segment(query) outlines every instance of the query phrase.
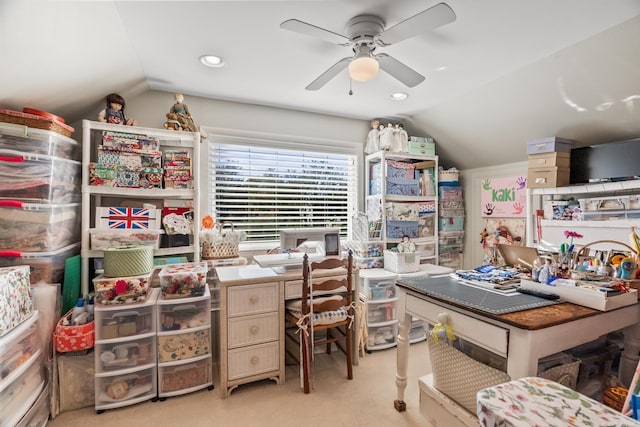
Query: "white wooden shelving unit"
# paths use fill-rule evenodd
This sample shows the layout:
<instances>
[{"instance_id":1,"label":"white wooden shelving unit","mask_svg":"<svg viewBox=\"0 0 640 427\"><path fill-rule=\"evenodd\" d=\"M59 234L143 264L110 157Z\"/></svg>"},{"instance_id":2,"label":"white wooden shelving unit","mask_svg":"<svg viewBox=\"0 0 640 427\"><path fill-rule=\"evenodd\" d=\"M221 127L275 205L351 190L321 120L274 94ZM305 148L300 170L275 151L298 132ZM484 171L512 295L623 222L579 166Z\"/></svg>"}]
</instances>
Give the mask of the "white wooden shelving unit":
<instances>
[{"instance_id":1,"label":"white wooden shelving unit","mask_svg":"<svg viewBox=\"0 0 640 427\"><path fill-rule=\"evenodd\" d=\"M438 264L438 198L437 194L438 182L438 156L429 156L417 154L401 153L392 153L382 150L365 157L365 176L367 213L371 219L371 212L378 212L382 221L381 238L386 249L392 248L402 241L401 237L390 237L385 211L387 203L428 203L433 204L433 211L419 217L419 234L411 239L416 245L421 259L421 263ZM427 162L431 165L423 171L430 171L429 194L425 194L424 187L421 182L421 191L419 195L410 195L390 194L387 179L388 175L388 161L394 161L410 163Z\"/></svg>"},{"instance_id":2,"label":"white wooden shelving unit","mask_svg":"<svg viewBox=\"0 0 640 427\"><path fill-rule=\"evenodd\" d=\"M566 242L564 231L569 230L578 232L584 236L582 239L574 241L577 246L600 240L614 240L629 244L630 226L640 227L640 209L633 203L622 212L602 211L620 217L619 219L591 220L576 221L545 219L540 220L542 235L542 242L537 241L536 216L536 210L544 208L544 202L556 199L560 200L575 199L621 196L631 196L640 195L640 180L593 183L563 187L527 189L527 209L526 238L527 246L536 246L542 249L557 249L562 242ZM592 249L599 249L598 245L594 245Z\"/></svg>"},{"instance_id":3,"label":"white wooden shelving unit","mask_svg":"<svg viewBox=\"0 0 640 427\"><path fill-rule=\"evenodd\" d=\"M89 285L91 280L89 260L103 257L103 250L91 250L89 229L95 228L95 208L102 205L104 197L144 201L150 201L183 200L192 202L194 217L194 227L198 227L200 223L199 203L200 187L199 183L200 147L200 137L199 133L172 131L160 129L126 126L83 120L82 189L82 215L81 266L82 270L81 287L82 295L86 295L89 291ZM185 150L189 152L191 159L192 188L188 189L152 189L98 186L89 186L89 164L97 157L97 147L101 142L103 131L137 134L159 138L161 151L168 150ZM200 255L198 232L194 232L192 244L185 246L155 249L154 256L186 255L190 261L199 261Z\"/></svg>"}]
</instances>

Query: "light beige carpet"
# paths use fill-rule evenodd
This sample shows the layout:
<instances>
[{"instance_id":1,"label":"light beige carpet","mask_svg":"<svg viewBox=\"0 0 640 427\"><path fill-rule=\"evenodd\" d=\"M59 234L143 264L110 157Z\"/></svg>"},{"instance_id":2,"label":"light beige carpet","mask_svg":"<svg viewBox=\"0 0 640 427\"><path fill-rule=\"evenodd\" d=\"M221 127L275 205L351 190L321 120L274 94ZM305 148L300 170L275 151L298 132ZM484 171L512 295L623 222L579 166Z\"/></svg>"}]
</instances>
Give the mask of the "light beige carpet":
<instances>
[{"instance_id":1,"label":"light beige carpet","mask_svg":"<svg viewBox=\"0 0 640 427\"><path fill-rule=\"evenodd\" d=\"M47 425L54 427L86 427L91 425L124 427L155 426L276 426L281 427L296 426L353 426L424 426L428 421L419 413L419 399L418 378L430 372L426 342L411 345L409 362L408 383L405 394L406 412L399 413L394 409L393 402L396 397L395 377L396 363L396 348L369 353L354 368L354 380L346 380L346 369L343 355L339 353L329 356L322 354L316 355L316 374L314 390L306 396L300 387L297 366L287 366L287 382L279 386L269 380L241 386L234 391L228 399L221 399L218 387L211 391L205 390L156 402L146 402L97 414L92 407L61 413Z\"/></svg>"}]
</instances>

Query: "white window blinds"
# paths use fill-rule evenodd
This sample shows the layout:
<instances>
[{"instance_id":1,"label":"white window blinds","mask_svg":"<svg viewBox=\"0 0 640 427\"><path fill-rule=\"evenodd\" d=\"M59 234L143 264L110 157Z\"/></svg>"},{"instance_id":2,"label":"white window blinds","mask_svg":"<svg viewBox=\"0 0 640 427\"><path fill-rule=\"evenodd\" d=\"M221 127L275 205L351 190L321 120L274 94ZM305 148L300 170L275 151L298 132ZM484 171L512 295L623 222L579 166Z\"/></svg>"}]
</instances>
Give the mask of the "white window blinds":
<instances>
[{"instance_id":1,"label":"white window blinds","mask_svg":"<svg viewBox=\"0 0 640 427\"><path fill-rule=\"evenodd\" d=\"M214 138L209 147L209 212L215 213L216 222L230 221L236 226L247 232L248 242L278 241L279 231L284 228L315 227L339 227L342 236L346 236L350 220L356 209L356 156L337 152L323 152L321 147L308 148L303 144L296 144L305 150L283 149L270 142L257 140L247 144L226 143ZM323 148L328 151L337 151L327 147Z\"/></svg>"}]
</instances>

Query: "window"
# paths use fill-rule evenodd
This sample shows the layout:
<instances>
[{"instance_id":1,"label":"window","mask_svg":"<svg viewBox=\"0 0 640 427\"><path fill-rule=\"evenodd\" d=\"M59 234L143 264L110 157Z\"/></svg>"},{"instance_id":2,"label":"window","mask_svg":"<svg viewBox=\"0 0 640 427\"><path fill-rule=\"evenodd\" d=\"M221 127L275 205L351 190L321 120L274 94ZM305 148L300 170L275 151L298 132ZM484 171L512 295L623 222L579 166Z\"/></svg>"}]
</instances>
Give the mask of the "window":
<instances>
[{"instance_id":1,"label":"window","mask_svg":"<svg viewBox=\"0 0 640 427\"><path fill-rule=\"evenodd\" d=\"M351 219L356 210L357 202L357 156L338 144L310 143L306 137L307 142L275 141L266 139L229 137L209 134L208 179L208 211L215 214L216 222L228 221L246 232L248 242L273 242L279 240L279 231L284 228L315 227L338 227L343 237L348 235Z\"/></svg>"}]
</instances>

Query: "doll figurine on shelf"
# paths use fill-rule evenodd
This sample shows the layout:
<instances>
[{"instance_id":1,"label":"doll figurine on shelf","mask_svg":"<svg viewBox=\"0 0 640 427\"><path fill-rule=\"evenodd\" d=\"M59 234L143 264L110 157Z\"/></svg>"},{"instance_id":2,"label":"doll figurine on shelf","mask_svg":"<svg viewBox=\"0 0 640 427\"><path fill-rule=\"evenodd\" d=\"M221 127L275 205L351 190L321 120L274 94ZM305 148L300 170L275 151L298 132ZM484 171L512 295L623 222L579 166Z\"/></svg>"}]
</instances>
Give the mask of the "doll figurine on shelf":
<instances>
[{"instance_id":1,"label":"doll figurine on shelf","mask_svg":"<svg viewBox=\"0 0 640 427\"><path fill-rule=\"evenodd\" d=\"M124 112L125 110L125 101L123 97L115 93L112 93L106 96L106 107L102 110L100 112L98 116L98 121L114 124L119 124L133 126L137 126L137 121L133 119L127 119Z\"/></svg>"},{"instance_id":2,"label":"doll figurine on shelf","mask_svg":"<svg viewBox=\"0 0 640 427\"><path fill-rule=\"evenodd\" d=\"M401 242L397 245L397 249L399 253L406 253L415 252L416 248L415 244L411 241L409 236L408 235L404 235Z\"/></svg>"},{"instance_id":3,"label":"doll figurine on shelf","mask_svg":"<svg viewBox=\"0 0 640 427\"><path fill-rule=\"evenodd\" d=\"M364 149L365 153L370 154L374 153L380 150L379 145L379 130L380 122L377 120L372 120L371 123L371 129L368 134L366 144Z\"/></svg>"},{"instance_id":4,"label":"doll figurine on shelf","mask_svg":"<svg viewBox=\"0 0 640 427\"><path fill-rule=\"evenodd\" d=\"M193 132L200 132L200 141L203 142L207 137L207 136L204 130L200 130L195 123L187 106L184 102L184 96L177 92L174 96L175 102L172 106L167 116L167 117L175 115L180 126L182 130Z\"/></svg>"},{"instance_id":5,"label":"doll figurine on shelf","mask_svg":"<svg viewBox=\"0 0 640 427\"><path fill-rule=\"evenodd\" d=\"M177 115L177 118L182 128L182 129L193 132L198 132L198 129L194 122L188 107L184 102L184 96L177 92L174 96L175 102L171 108L169 113Z\"/></svg>"}]
</instances>

